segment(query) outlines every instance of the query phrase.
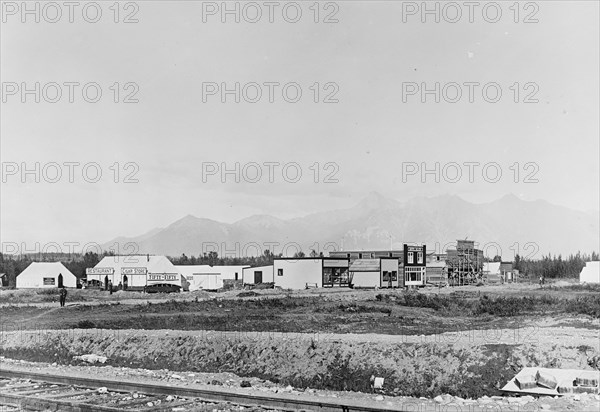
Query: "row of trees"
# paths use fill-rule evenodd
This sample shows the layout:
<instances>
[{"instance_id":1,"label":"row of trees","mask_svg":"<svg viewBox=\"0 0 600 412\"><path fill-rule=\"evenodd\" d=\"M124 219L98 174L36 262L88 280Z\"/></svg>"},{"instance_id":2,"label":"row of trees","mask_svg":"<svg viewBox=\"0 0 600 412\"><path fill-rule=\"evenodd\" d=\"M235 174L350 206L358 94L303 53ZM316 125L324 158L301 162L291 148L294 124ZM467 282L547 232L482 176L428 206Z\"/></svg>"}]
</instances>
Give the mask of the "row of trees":
<instances>
[{"instance_id":1,"label":"row of trees","mask_svg":"<svg viewBox=\"0 0 600 412\"><path fill-rule=\"evenodd\" d=\"M213 266L222 265L240 265L261 266L272 265L275 258L280 258L284 256L281 253L275 254L271 251L267 249L260 256L238 257L231 257L229 256L219 257L217 252L213 251L196 256L188 256L184 254L178 257L169 257L169 260L176 265L209 265ZM316 251L312 250L309 255L311 257L323 257L323 253L317 253ZM294 254L293 258L301 258L306 257L305 253L300 251Z\"/></svg>"},{"instance_id":2,"label":"row of trees","mask_svg":"<svg viewBox=\"0 0 600 412\"><path fill-rule=\"evenodd\" d=\"M600 260L599 253L593 252L589 255L578 252L575 256L572 254L565 258L561 255L555 256L548 255L536 260L522 259L517 253L513 266L514 268L527 275L538 276L542 275L547 278L570 278L579 276L580 272L588 261L596 261Z\"/></svg>"}]
</instances>

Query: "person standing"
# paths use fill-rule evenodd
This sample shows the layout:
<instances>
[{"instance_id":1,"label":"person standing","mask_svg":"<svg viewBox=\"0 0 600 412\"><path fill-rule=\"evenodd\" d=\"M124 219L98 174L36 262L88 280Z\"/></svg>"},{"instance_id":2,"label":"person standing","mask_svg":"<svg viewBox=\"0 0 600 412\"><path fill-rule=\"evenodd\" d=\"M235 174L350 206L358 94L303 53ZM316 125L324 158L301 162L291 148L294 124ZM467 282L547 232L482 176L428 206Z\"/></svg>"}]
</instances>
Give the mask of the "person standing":
<instances>
[{"instance_id":1,"label":"person standing","mask_svg":"<svg viewBox=\"0 0 600 412\"><path fill-rule=\"evenodd\" d=\"M60 290L60 306L63 307L65 306L66 301L67 291L63 285L62 288Z\"/></svg>"}]
</instances>

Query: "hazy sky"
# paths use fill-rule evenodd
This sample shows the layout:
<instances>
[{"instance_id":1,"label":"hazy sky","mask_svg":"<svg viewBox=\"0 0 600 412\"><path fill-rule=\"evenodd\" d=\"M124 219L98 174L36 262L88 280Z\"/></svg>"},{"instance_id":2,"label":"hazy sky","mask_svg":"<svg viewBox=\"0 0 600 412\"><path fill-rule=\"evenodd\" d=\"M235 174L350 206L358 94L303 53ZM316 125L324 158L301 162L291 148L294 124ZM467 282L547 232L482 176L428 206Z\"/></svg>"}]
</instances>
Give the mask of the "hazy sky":
<instances>
[{"instance_id":1,"label":"hazy sky","mask_svg":"<svg viewBox=\"0 0 600 412\"><path fill-rule=\"evenodd\" d=\"M599 210L599 4L594 1L539 1L516 14L511 2L501 2L502 17L494 24L495 10L480 3L469 23L469 9L463 6L461 20L451 24L457 10L440 6L440 23L431 15L409 14L422 2L364 1L321 2L316 24L314 2L275 2L272 24L265 3L227 2L229 8L240 8L240 24L233 15L220 15L221 2L161 1L121 2L117 24L112 1L99 1L103 16L94 24L95 9L82 2L73 12L73 23L69 22L69 8L61 7L62 18L53 24L57 10L40 4L40 23L21 13L21 2L4 2L1 33L1 71L2 91L0 159L3 163L1 202L1 242L106 241L118 235L137 235L158 226L164 226L188 214L230 222L254 214L270 214L284 218L351 206L373 190L398 200L451 193L473 202L488 202L511 192L527 200L541 199L583 211ZM85 101L82 94L82 85L96 83L103 93L96 104ZM223 96L213 87L233 89L240 83L240 103L235 102L235 92ZM414 167L434 169L439 162L440 182L433 173L423 176ZM435 103L435 92L423 95L415 87L434 90L438 82L440 102ZM34 173L22 177L22 166L33 170L39 162L39 184ZM35 102L35 92L22 95L23 87L33 90L39 81L40 103ZM478 162L471 183L465 162ZM76 162L72 183L65 162ZM91 85L84 97L93 101L96 89ZM69 82L75 82L73 100L69 103ZM257 8L259 4L263 18L252 24ZM261 165L262 175L255 184L256 164ZM235 172L221 176L221 164ZM133 92L137 103L122 102ZM61 166L62 177L56 177L55 162ZM456 176L455 164L461 165L462 176ZM303 13L294 24L298 4ZM503 93L496 103L492 102L498 89ZM103 175L93 184L98 166ZM503 176L494 183L498 166ZM293 103L298 87L303 94ZM128 16L138 23L121 22ZM475 93L469 101L471 82Z\"/></svg>"}]
</instances>

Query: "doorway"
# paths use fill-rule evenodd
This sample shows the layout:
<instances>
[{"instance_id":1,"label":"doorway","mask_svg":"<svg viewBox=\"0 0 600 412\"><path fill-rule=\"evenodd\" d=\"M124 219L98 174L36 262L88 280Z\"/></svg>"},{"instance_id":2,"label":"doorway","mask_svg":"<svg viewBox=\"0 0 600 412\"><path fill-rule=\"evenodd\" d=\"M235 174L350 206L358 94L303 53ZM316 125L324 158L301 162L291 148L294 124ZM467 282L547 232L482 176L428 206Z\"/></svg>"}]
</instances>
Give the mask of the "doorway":
<instances>
[{"instance_id":1,"label":"doorway","mask_svg":"<svg viewBox=\"0 0 600 412\"><path fill-rule=\"evenodd\" d=\"M262 283L262 271L254 271L254 283L257 284Z\"/></svg>"}]
</instances>

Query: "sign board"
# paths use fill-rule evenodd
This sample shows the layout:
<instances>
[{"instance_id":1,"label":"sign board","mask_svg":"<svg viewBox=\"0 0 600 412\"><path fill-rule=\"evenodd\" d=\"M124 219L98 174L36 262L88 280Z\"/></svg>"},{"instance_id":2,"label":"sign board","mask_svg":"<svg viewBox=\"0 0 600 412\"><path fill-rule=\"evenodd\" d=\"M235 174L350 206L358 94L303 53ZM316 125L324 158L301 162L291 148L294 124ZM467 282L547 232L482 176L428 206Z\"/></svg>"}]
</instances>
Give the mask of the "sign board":
<instances>
[{"instance_id":1,"label":"sign board","mask_svg":"<svg viewBox=\"0 0 600 412\"><path fill-rule=\"evenodd\" d=\"M334 260L324 259L323 262L323 266L326 267L349 267L349 260L345 259L338 259Z\"/></svg>"},{"instance_id":2,"label":"sign board","mask_svg":"<svg viewBox=\"0 0 600 412\"><path fill-rule=\"evenodd\" d=\"M114 272L114 268L106 267L96 267L92 268L87 268L86 271L86 275L112 275Z\"/></svg>"},{"instance_id":3,"label":"sign board","mask_svg":"<svg viewBox=\"0 0 600 412\"><path fill-rule=\"evenodd\" d=\"M163 281L178 281L179 274L148 274L148 281L156 282Z\"/></svg>"},{"instance_id":4,"label":"sign board","mask_svg":"<svg viewBox=\"0 0 600 412\"><path fill-rule=\"evenodd\" d=\"M127 268L123 267L122 269L121 267L121 274L124 275L146 275L147 273L147 268L145 267L131 267Z\"/></svg>"},{"instance_id":5,"label":"sign board","mask_svg":"<svg viewBox=\"0 0 600 412\"><path fill-rule=\"evenodd\" d=\"M422 246L415 246L407 245L408 251L419 252L424 250Z\"/></svg>"}]
</instances>

